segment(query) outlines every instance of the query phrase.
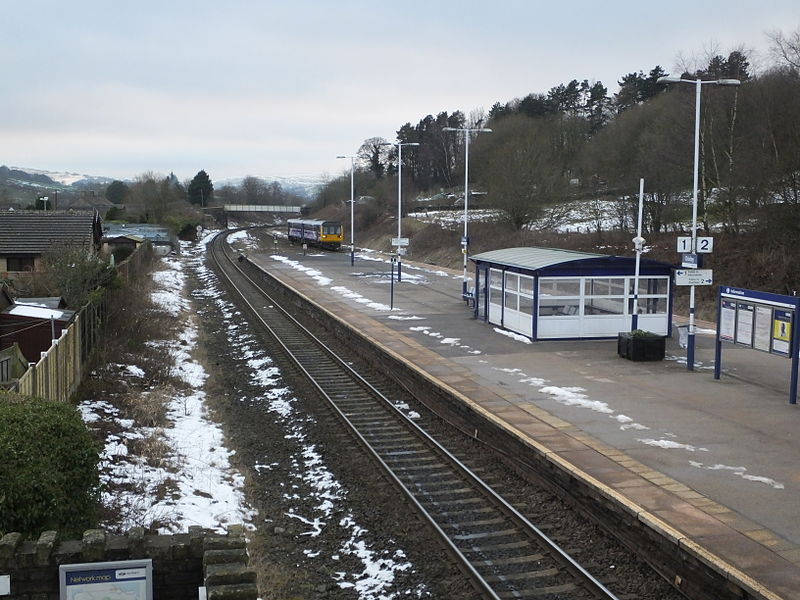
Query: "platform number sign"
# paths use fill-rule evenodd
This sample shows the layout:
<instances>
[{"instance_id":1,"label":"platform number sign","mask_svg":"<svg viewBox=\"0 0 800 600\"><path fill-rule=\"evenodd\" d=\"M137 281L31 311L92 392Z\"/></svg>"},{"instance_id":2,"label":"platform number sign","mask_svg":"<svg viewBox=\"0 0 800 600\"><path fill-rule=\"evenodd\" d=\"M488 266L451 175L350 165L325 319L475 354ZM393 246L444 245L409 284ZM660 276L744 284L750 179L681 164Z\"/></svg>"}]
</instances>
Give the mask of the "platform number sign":
<instances>
[{"instance_id":1,"label":"platform number sign","mask_svg":"<svg viewBox=\"0 0 800 600\"><path fill-rule=\"evenodd\" d=\"M697 248L695 253L712 253L713 249L713 237L697 237ZM689 236L679 236L677 239L677 252L682 253L693 253L692 244L692 238Z\"/></svg>"}]
</instances>

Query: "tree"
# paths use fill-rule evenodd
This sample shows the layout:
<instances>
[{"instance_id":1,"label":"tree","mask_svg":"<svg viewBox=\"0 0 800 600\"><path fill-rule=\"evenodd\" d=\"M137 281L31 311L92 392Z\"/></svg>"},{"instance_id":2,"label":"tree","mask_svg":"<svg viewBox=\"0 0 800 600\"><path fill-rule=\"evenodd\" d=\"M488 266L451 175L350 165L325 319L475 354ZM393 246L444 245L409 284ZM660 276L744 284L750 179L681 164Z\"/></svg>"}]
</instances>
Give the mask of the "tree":
<instances>
[{"instance_id":1,"label":"tree","mask_svg":"<svg viewBox=\"0 0 800 600\"><path fill-rule=\"evenodd\" d=\"M54 247L43 255L43 260L47 273L48 286L52 294L63 296L68 306L72 309L77 310L93 298L95 291L102 287L110 285L115 276L115 272L109 263L99 257L87 247L77 244L61 245Z\"/></svg>"},{"instance_id":2,"label":"tree","mask_svg":"<svg viewBox=\"0 0 800 600\"><path fill-rule=\"evenodd\" d=\"M641 70L637 73L630 73L626 75L618 82L620 89L614 98L618 113L622 112L638 104L645 102L666 88L666 85L658 82L658 79L667 73L657 64L646 77Z\"/></svg>"},{"instance_id":3,"label":"tree","mask_svg":"<svg viewBox=\"0 0 800 600\"><path fill-rule=\"evenodd\" d=\"M105 196L109 201L115 204L124 204L126 198L129 191L128 186L123 182L115 179L106 189Z\"/></svg>"},{"instance_id":4,"label":"tree","mask_svg":"<svg viewBox=\"0 0 800 600\"><path fill-rule=\"evenodd\" d=\"M523 115L514 115L493 123L493 134L476 138L474 152L475 161L470 160L471 170L473 163L477 180L485 183L491 205L503 210L508 221L515 230L520 230L542 215L547 207L563 197L564 183L561 171L559 152L559 125L554 120L533 119Z\"/></svg>"},{"instance_id":5,"label":"tree","mask_svg":"<svg viewBox=\"0 0 800 600\"><path fill-rule=\"evenodd\" d=\"M167 216L176 212L186 206L185 194L180 188L175 186L171 179L150 172L146 172L136 178L135 182L131 185L129 193L126 198L127 213L133 216L138 216L142 222L163 224Z\"/></svg>"},{"instance_id":6,"label":"tree","mask_svg":"<svg viewBox=\"0 0 800 600\"><path fill-rule=\"evenodd\" d=\"M202 206L208 206L213 198L213 185L206 171L200 170L194 177L189 184L187 190L189 203Z\"/></svg>"},{"instance_id":7,"label":"tree","mask_svg":"<svg viewBox=\"0 0 800 600\"><path fill-rule=\"evenodd\" d=\"M784 66L796 72L800 70L800 26L798 29L785 35L780 31L774 31L767 35L772 42L771 53L776 60Z\"/></svg>"},{"instance_id":8,"label":"tree","mask_svg":"<svg viewBox=\"0 0 800 600\"><path fill-rule=\"evenodd\" d=\"M386 170L386 164L388 161L388 150L389 146L386 146L386 140L381 137L373 137L365 140L360 147L357 152L358 161L366 166L374 175L376 179L382 178Z\"/></svg>"},{"instance_id":9,"label":"tree","mask_svg":"<svg viewBox=\"0 0 800 600\"><path fill-rule=\"evenodd\" d=\"M246 176L242 181L240 188L243 203L250 205L262 205L267 203L268 193L268 186L266 182L259 178L251 176Z\"/></svg>"}]
</instances>

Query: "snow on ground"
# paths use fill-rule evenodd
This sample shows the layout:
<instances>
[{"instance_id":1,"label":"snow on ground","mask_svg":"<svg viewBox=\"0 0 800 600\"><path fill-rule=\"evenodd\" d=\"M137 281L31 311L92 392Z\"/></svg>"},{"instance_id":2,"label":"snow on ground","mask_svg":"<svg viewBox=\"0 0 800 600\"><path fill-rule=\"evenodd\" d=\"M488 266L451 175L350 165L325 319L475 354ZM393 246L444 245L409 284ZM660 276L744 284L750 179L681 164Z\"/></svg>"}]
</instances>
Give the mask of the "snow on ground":
<instances>
[{"instance_id":1,"label":"snow on ground","mask_svg":"<svg viewBox=\"0 0 800 600\"><path fill-rule=\"evenodd\" d=\"M132 421L119 418L119 410L103 400L86 400L79 407L86 422L95 423L102 419L113 419L123 430L122 435L109 435L101 456L102 482L117 484L131 491L116 491L113 498L105 491L103 498L104 504L125 507L122 529L159 523L161 533L181 532L194 525L222 532L229 523L248 523L255 516L243 498L243 476L230 465L231 451L225 448L222 430L207 414L203 387L207 376L202 366L191 357L197 345L197 327L187 309L190 304L184 288L185 275L184 270L189 257L163 259L162 268L152 274L157 287L152 299L164 310L182 320L178 344L171 340L156 342L171 347L173 374L188 384L185 392L176 391L167 406L169 426L162 429L135 427ZM169 449L161 467L153 467L128 452L127 440L146 439L154 436L165 442ZM120 365L129 376L143 377L144 371L135 365Z\"/></svg>"}]
</instances>

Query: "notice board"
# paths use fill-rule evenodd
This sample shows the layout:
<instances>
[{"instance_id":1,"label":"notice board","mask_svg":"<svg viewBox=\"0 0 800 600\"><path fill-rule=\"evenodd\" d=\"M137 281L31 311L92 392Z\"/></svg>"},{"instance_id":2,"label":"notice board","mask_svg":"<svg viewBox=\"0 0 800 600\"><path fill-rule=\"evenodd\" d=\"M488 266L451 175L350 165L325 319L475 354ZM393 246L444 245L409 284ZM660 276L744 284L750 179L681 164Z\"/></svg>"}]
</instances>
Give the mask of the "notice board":
<instances>
[{"instance_id":1,"label":"notice board","mask_svg":"<svg viewBox=\"0 0 800 600\"><path fill-rule=\"evenodd\" d=\"M800 340L797 329L797 320L800 316L800 298L796 297L727 286L720 286L718 296L717 332L714 375L715 379L720 379L722 356L722 347L725 342L747 347L759 351L792 359L790 391L790 403L796 403L798 383L798 372L800 368Z\"/></svg>"},{"instance_id":2,"label":"notice board","mask_svg":"<svg viewBox=\"0 0 800 600\"><path fill-rule=\"evenodd\" d=\"M59 570L60 592L60 600L152 600L152 559L60 565Z\"/></svg>"}]
</instances>

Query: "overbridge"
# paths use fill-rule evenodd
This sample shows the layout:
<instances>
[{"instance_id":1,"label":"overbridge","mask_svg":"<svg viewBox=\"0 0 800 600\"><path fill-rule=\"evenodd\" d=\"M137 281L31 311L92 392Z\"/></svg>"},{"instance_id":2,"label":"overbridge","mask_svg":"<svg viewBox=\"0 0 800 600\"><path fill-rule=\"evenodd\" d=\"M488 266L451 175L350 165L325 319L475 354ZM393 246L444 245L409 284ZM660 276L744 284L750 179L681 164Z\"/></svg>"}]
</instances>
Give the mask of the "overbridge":
<instances>
[{"instance_id":1,"label":"overbridge","mask_svg":"<svg viewBox=\"0 0 800 600\"><path fill-rule=\"evenodd\" d=\"M302 206L284 205L257 205L235 204L224 204L223 208L226 213L231 212L266 212L285 213L300 214L302 210Z\"/></svg>"}]
</instances>

